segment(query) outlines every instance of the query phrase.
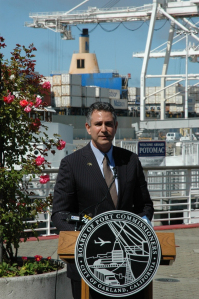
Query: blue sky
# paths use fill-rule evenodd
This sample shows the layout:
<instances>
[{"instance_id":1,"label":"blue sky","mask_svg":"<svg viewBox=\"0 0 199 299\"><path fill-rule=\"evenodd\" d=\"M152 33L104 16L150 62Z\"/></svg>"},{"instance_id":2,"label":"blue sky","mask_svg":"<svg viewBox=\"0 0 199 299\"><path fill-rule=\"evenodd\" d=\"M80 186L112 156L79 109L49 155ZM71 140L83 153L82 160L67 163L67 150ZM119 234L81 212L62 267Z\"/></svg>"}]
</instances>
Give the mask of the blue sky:
<instances>
[{"instance_id":1,"label":"blue sky","mask_svg":"<svg viewBox=\"0 0 199 299\"><path fill-rule=\"evenodd\" d=\"M1 2L0 21L0 35L4 37L7 47L2 51L6 58L10 58L10 53L17 43L27 46L32 42L37 49L36 56L36 70L45 76L50 75L51 71L64 71L68 72L73 51L78 52L79 46L79 36L81 28L87 28L91 30L95 27L95 23L87 26L82 25L72 26L72 34L76 40L66 41L61 40L59 33L55 33L49 30L28 28L23 25L27 21L32 21L29 17L29 12L43 12L66 11L72 8L81 2L80 0L10 0L6 0ZM142 22L129 22L124 25L132 30L127 30L122 24L115 30L109 33L105 31L116 28L117 23L109 24L101 24L105 30L99 26L90 33L90 52L96 54L99 66L101 70L118 70L121 75L131 74L130 86L140 86L140 75L142 64L142 59L132 57L133 52L144 51L147 37L149 22L145 22L141 27ZM153 49L167 40L170 22L156 21L152 47ZM177 74L185 72L185 59L170 59L169 69L169 73ZM151 59L149 63L148 74L161 74L163 59ZM116 5L117 7L134 6L139 6L153 2L152 0L121 0ZM91 0L78 8L87 10L88 6L101 7L106 4L108 0ZM190 73L199 73L198 67L198 63L189 63L188 69ZM160 85L159 79L147 79L147 86L156 86ZM177 49L185 49L185 40L177 45ZM134 30L139 27L140 29Z\"/></svg>"}]
</instances>

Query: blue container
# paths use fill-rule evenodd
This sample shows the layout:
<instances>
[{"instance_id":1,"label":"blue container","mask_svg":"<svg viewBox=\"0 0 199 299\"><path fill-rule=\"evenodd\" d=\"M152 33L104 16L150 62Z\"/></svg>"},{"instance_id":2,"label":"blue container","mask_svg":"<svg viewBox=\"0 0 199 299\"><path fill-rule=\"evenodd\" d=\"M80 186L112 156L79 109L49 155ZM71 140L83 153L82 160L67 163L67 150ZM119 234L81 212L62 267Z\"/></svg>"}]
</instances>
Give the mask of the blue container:
<instances>
[{"instance_id":1,"label":"blue container","mask_svg":"<svg viewBox=\"0 0 199 299\"><path fill-rule=\"evenodd\" d=\"M96 73L92 74L82 74L82 86L97 86L103 88L115 89L120 90L120 94L122 94L122 78L120 77L117 76L119 75L112 73Z\"/></svg>"}]
</instances>

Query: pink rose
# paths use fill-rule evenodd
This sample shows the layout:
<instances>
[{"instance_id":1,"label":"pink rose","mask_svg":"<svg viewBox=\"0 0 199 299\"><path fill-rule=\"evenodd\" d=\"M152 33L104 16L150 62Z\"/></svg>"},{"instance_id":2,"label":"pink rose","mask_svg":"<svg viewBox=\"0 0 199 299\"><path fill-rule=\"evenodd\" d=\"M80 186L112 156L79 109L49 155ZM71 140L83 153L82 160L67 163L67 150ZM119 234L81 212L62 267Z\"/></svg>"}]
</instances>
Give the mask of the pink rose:
<instances>
[{"instance_id":1,"label":"pink rose","mask_svg":"<svg viewBox=\"0 0 199 299\"><path fill-rule=\"evenodd\" d=\"M42 100L38 97L36 99L35 109L36 108L41 104Z\"/></svg>"},{"instance_id":2,"label":"pink rose","mask_svg":"<svg viewBox=\"0 0 199 299\"><path fill-rule=\"evenodd\" d=\"M51 87L51 85L49 81L45 82L42 84L42 86L45 90L46 89L50 89Z\"/></svg>"},{"instance_id":3,"label":"pink rose","mask_svg":"<svg viewBox=\"0 0 199 299\"><path fill-rule=\"evenodd\" d=\"M37 165L38 166L42 165L45 161L45 159L43 157L39 156L35 159L36 166Z\"/></svg>"},{"instance_id":4,"label":"pink rose","mask_svg":"<svg viewBox=\"0 0 199 299\"><path fill-rule=\"evenodd\" d=\"M30 106L26 106L24 110L25 112L29 113L31 110Z\"/></svg>"},{"instance_id":5,"label":"pink rose","mask_svg":"<svg viewBox=\"0 0 199 299\"><path fill-rule=\"evenodd\" d=\"M28 105L28 101L26 100L22 100L21 99L20 104L22 107L26 107Z\"/></svg>"},{"instance_id":6,"label":"pink rose","mask_svg":"<svg viewBox=\"0 0 199 299\"><path fill-rule=\"evenodd\" d=\"M13 94L12 96L11 93L9 93L7 97L3 96L4 100L5 103L10 104L13 102L14 98Z\"/></svg>"},{"instance_id":7,"label":"pink rose","mask_svg":"<svg viewBox=\"0 0 199 299\"><path fill-rule=\"evenodd\" d=\"M58 150L63 150L61 149L65 148L66 142L61 139L61 141L60 139L58 143L59 145L57 147Z\"/></svg>"},{"instance_id":8,"label":"pink rose","mask_svg":"<svg viewBox=\"0 0 199 299\"><path fill-rule=\"evenodd\" d=\"M49 181L50 181L49 175L41 175L40 178L40 182L41 184L45 184Z\"/></svg>"}]
</instances>

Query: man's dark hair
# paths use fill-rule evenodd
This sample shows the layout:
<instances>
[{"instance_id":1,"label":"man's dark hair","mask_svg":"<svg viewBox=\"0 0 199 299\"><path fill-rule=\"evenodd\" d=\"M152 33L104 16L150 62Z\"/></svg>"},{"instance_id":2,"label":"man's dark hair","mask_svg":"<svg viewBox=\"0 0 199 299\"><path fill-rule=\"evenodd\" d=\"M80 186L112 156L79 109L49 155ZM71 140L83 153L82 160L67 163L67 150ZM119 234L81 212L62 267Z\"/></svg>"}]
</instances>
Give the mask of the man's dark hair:
<instances>
[{"instance_id":1,"label":"man's dark hair","mask_svg":"<svg viewBox=\"0 0 199 299\"><path fill-rule=\"evenodd\" d=\"M92 114L95 110L100 111L104 111L111 112L112 116L113 116L114 124L115 125L117 121L117 116L115 112L115 110L112 105L106 102L95 102L97 103L93 103L89 108L87 112L86 119L86 123L88 123L90 127L91 123L91 120Z\"/></svg>"}]
</instances>

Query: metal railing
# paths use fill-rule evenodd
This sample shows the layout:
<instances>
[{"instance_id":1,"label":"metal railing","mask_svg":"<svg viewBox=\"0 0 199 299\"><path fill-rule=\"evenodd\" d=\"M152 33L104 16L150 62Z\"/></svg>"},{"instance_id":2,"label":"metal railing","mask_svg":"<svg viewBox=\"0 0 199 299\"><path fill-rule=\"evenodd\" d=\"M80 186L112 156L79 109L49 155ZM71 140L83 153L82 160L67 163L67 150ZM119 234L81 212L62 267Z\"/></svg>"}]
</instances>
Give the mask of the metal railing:
<instances>
[{"instance_id":1,"label":"metal railing","mask_svg":"<svg viewBox=\"0 0 199 299\"><path fill-rule=\"evenodd\" d=\"M198 203L199 193L199 166L178 166L168 167L153 167L148 168L144 167L145 176L148 183L148 188L152 199L154 204L155 214L154 212L153 224L155 225L186 224L199 223L199 207Z\"/></svg>"},{"instance_id":2,"label":"metal railing","mask_svg":"<svg viewBox=\"0 0 199 299\"><path fill-rule=\"evenodd\" d=\"M154 226L160 225L183 224L199 223L199 166L178 166L168 167L164 166L160 167L144 167L145 178L148 183L148 188L153 201L155 210L152 222ZM53 196L53 192L57 174L59 169L50 169L44 171L50 175L50 182L44 185L39 183L39 177L32 180L29 188L35 194L31 199L38 198L44 198L51 193ZM43 235L49 235L54 233L56 229L51 221L51 207L44 213L40 213L37 219L32 220L29 222L39 222L39 225L37 229Z\"/></svg>"}]
</instances>

